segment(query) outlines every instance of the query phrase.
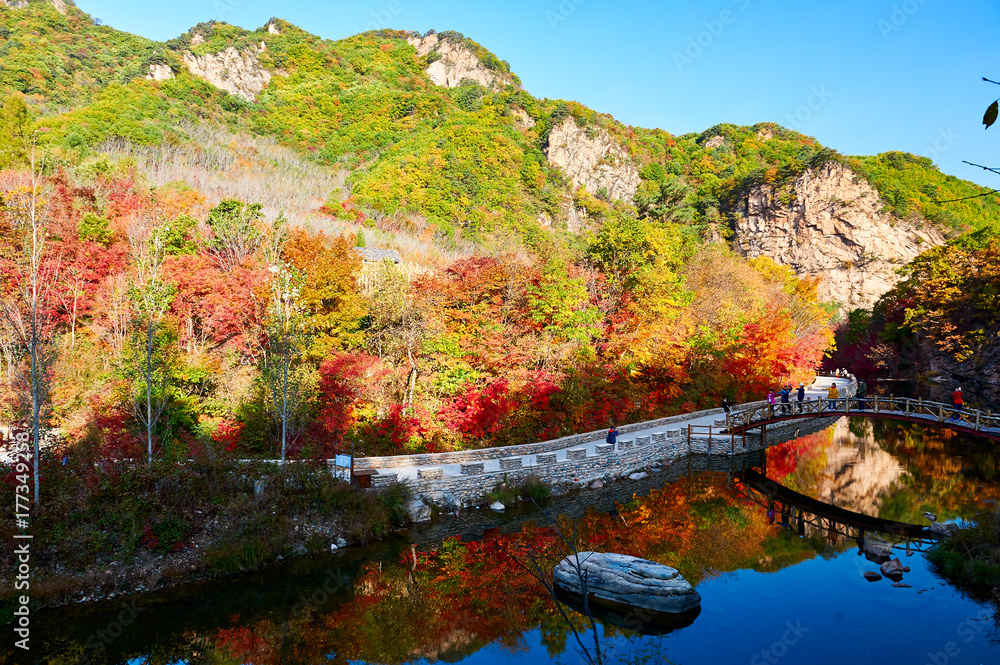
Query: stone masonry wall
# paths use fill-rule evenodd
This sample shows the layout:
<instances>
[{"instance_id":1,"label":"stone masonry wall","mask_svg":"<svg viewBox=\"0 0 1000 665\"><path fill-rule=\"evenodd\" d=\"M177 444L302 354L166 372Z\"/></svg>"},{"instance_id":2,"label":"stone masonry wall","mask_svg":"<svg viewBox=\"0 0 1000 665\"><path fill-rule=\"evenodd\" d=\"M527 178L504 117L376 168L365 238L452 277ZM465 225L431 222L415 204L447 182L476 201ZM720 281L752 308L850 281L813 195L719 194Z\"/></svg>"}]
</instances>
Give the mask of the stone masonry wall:
<instances>
[{"instance_id":1,"label":"stone masonry wall","mask_svg":"<svg viewBox=\"0 0 1000 665\"><path fill-rule=\"evenodd\" d=\"M611 452L612 445L602 446L605 450L594 454L560 462L518 467L511 465L509 469L482 473L481 461L469 463L471 472L455 476L433 473L406 481L414 494L438 503L448 495L466 505L471 505L479 502L501 482L516 484L529 476L534 476L550 484L565 483L588 483L597 479L623 477L636 470L648 467L657 462L704 458L709 465L712 458L727 458L762 449L760 435L748 434L744 448L742 435L733 439L725 434L712 439L698 438L688 439L686 429L669 430L670 434L663 442L645 442L649 437L634 439L624 437L619 439L616 452ZM794 436L820 431L832 425L839 417L826 417L791 421L770 426L767 433L768 445L786 440ZM382 487L396 481L396 473L388 472L373 476L374 487ZM491 449L494 453L491 459L498 459L500 449Z\"/></svg>"},{"instance_id":2,"label":"stone masonry wall","mask_svg":"<svg viewBox=\"0 0 1000 665\"><path fill-rule=\"evenodd\" d=\"M603 441L607 435L604 429L537 443L452 452L376 457L355 458L355 469L386 469L416 466L431 466L482 461L550 452L576 446L593 441ZM721 408L685 414L655 420L623 425L618 428L621 436L638 430L661 427L688 420L695 417L725 414ZM744 405L748 407L757 406L764 402L757 402Z\"/></svg>"}]
</instances>

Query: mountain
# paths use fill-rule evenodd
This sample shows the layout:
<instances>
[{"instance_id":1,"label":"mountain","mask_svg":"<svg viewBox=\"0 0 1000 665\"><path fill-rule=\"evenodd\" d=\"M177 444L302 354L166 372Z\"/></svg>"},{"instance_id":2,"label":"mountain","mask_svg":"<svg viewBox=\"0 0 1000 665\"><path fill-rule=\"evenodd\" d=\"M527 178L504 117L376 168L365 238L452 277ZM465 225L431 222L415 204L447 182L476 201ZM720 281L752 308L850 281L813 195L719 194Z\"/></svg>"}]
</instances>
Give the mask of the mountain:
<instances>
[{"instance_id":1,"label":"mountain","mask_svg":"<svg viewBox=\"0 0 1000 665\"><path fill-rule=\"evenodd\" d=\"M779 382L808 380L832 343L831 316L900 290L897 269L964 238L995 234L1000 203L979 186L940 173L926 158L895 152L869 157L849 157L774 123L715 126L695 135L632 127L575 102L533 97L498 56L457 32L374 31L335 41L322 39L276 17L252 31L213 21L162 43L103 27L70 3L7 1L0 8L0 83L8 93L0 117L0 269L16 274L29 154L44 158L49 244L64 279L51 306L53 334L61 335L52 410L59 426L117 450L126 445L134 406L129 288L138 271L137 238L155 228L167 238L163 269L171 294L163 332L170 339L169 438L180 448L217 433L245 453L271 454L276 433L265 365L277 278L300 281L296 313L311 342L294 363L302 401L296 430L312 451L331 451L352 436L371 452L437 450L534 440L603 425L759 397ZM13 391L14 337L0 318L4 390ZM353 246L398 250L403 260L395 269L364 262ZM0 298L17 306L10 280L2 280Z\"/></svg>"},{"instance_id":2,"label":"mountain","mask_svg":"<svg viewBox=\"0 0 1000 665\"><path fill-rule=\"evenodd\" d=\"M545 227L577 232L597 230L610 208L659 221L691 224L706 237L729 238L746 257L768 256L820 281L820 296L844 309L869 305L897 281L893 269L949 236L997 222L1000 207L995 196L943 206L934 201L980 194L983 188L940 173L928 159L900 153L858 158L841 155L810 138L768 122L748 128L721 124L695 136L627 126L576 103L536 98L524 91L508 64L460 33L371 32L336 41L321 39L277 18L253 32L213 21L195 26L177 38L161 44L99 25L72 5L35 0L5 7L0 83L26 94L46 143L72 162L104 151L113 142L159 147L193 140L183 123L203 122L271 138L343 176L343 186L327 193L324 210L344 222L383 226L453 245L459 238L488 246L511 241L537 250Z\"/></svg>"}]
</instances>

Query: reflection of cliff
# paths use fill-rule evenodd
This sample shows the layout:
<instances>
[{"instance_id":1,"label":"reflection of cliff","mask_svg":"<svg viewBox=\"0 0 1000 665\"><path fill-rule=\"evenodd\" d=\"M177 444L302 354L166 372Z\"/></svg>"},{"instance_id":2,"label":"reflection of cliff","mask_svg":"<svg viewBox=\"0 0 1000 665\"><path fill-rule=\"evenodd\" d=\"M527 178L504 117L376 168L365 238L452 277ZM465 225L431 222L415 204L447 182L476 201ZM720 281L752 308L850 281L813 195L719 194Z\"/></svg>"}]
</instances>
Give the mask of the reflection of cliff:
<instances>
[{"instance_id":1,"label":"reflection of cliff","mask_svg":"<svg viewBox=\"0 0 1000 665\"><path fill-rule=\"evenodd\" d=\"M838 421L834 428L834 444L826 452L827 465L819 472L814 496L823 502L871 516L879 515L883 495L887 494L898 483L905 472L899 462L876 443L870 429L866 428L861 437L850 431L847 418Z\"/></svg>"},{"instance_id":2,"label":"reflection of cliff","mask_svg":"<svg viewBox=\"0 0 1000 665\"><path fill-rule=\"evenodd\" d=\"M906 472L898 460L876 443L868 421L857 421L852 427L847 418L838 420L830 429L775 446L768 450L768 476L787 487L828 504L871 516L879 516L883 496L902 484Z\"/></svg>"}]
</instances>

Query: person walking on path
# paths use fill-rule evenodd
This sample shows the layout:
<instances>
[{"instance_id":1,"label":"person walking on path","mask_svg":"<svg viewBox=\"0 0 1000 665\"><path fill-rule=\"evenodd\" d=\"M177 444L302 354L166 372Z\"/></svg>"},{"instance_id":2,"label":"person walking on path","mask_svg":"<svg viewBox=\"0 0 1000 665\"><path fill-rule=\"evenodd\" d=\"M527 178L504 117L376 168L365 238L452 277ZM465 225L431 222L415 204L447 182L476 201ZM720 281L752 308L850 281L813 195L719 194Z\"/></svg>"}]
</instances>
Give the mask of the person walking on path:
<instances>
[{"instance_id":1,"label":"person walking on path","mask_svg":"<svg viewBox=\"0 0 1000 665\"><path fill-rule=\"evenodd\" d=\"M961 387L957 387L955 391L953 392L952 397L954 408L951 420L958 421L960 418L960 414L963 404L963 396Z\"/></svg>"},{"instance_id":2,"label":"person walking on path","mask_svg":"<svg viewBox=\"0 0 1000 665\"><path fill-rule=\"evenodd\" d=\"M617 440L618 432L617 427L613 426L609 430L606 439L606 443L616 444Z\"/></svg>"},{"instance_id":3,"label":"person walking on path","mask_svg":"<svg viewBox=\"0 0 1000 665\"><path fill-rule=\"evenodd\" d=\"M773 388L768 392L767 400L769 407L769 417L773 416L774 412L774 406L776 402L775 394Z\"/></svg>"},{"instance_id":4,"label":"person walking on path","mask_svg":"<svg viewBox=\"0 0 1000 665\"><path fill-rule=\"evenodd\" d=\"M865 399L867 391L867 386L863 380L859 380L856 391L856 396L858 400L858 406L859 410L865 410Z\"/></svg>"},{"instance_id":5,"label":"person walking on path","mask_svg":"<svg viewBox=\"0 0 1000 665\"><path fill-rule=\"evenodd\" d=\"M722 405L721 405L725 413L727 414L731 413L731 406L728 401L727 397L723 397L722 401Z\"/></svg>"},{"instance_id":6,"label":"person walking on path","mask_svg":"<svg viewBox=\"0 0 1000 665\"><path fill-rule=\"evenodd\" d=\"M797 392L797 410L800 414L803 409L803 404L805 397L805 388L804 383L800 383Z\"/></svg>"},{"instance_id":7,"label":"person walking on path","mask_svg":"<svg viewBox=\"0 0 1000 665\"><path fill-rule=\"evenodd\" d=\"M790 413L790 386L786 386L781 390L780 395L781 407L782 413L786 414Z\"/></svg>"},{"instance_id":8,"label":"person walking on path","mask_svg":"<svg viewBox=\"0 0 1000 665\"><path fill-rule=\"evenodd\" d=\"M833 411L836 407L836 401L839 397L839 393L836 384L831 384L828 390L828 408Z\"/></svg>"}]
</instances>

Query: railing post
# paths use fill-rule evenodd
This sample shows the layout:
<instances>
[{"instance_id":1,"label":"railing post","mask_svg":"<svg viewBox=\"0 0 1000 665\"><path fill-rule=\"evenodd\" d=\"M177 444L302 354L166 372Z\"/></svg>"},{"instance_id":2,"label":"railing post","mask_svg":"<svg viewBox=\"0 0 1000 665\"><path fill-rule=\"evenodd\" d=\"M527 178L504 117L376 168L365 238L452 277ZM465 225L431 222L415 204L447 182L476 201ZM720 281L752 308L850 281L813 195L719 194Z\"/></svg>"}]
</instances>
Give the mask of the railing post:
<instances>
[{"instance_id":1,"label":"railing post","mask_svg":"<svg viewBox=\"0 0 1000 665\"><path fill-rule=\"evenodd\" d=\"M909 419L910 409L910 398L905 398L905 414L907 418L908 419Z\"/></svg>"},{"instance_id":2,"label":"railing post","mask_svg":"<svg viewBox=\"0 0 1000 665\"><path fill-rule=\"evenodd\" d=\"M976 417L975 428L978 432L980 429L980 411L976 410Z\"/></svg>"},{"instance_id":3,"label":"railing post","mask_svg":"<svg viewBox=\"0 0 1000 665\"><path fill-rule=\"evenodd\" d=\"M873 405L873 411L876 416L879 412L879 408L878 395L874 396Z\"/></svg>"},{"instance_id":4,"label":"railing post","mask_svg":"<svg viewBox=\"0 0 1000 665\"><path fill-rule=\"evenodd\" d=\"M939 411L938 417L939 419L939 423L943 423L944 421L944 405L940 403L939 402L939 407L938 411Z\"/></svg>"}]
</instances>

